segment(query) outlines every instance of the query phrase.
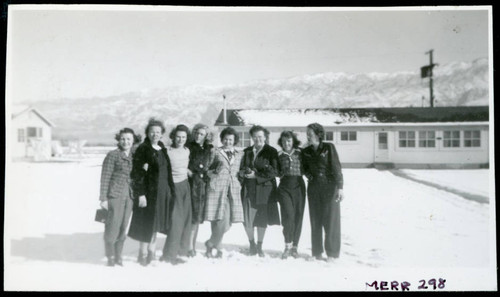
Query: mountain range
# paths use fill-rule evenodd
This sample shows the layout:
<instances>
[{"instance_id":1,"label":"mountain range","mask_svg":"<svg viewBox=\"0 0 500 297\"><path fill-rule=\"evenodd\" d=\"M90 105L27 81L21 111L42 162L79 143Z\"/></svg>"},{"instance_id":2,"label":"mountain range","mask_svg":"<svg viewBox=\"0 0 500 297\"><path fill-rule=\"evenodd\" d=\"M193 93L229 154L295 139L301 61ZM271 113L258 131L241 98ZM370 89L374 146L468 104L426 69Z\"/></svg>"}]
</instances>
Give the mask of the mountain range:
<instances>
[{"instance_id":1,"label":"mountain range","mask_svg":"<svg viewBox=\"0 0 500 297\"><path fill-rule=\"evenodd\" d=\"M429 86L428 78L422 79L418 70L392 73L327 73L311 74L281 79L259 80L227 86L202 86L168 87L144 90L106 97L50 100L31 104L41 112L56 125L53 130L53 139L86 139L90 145L108 145L114 143L114 134L121 128L127 126L144 135L144 128L149 118L154 117L164 120L169 129L182 122L190 127L199 121L212 126L223 106L223 93L227 99L227 108L249 108L256 109L279 108L329 108L429 106ZM489 105L489 93L488 58L482 58L469 62L456 62L440 65L434 68L434 88L435 106L460 106Z\"/></svg>"}]
</instances>

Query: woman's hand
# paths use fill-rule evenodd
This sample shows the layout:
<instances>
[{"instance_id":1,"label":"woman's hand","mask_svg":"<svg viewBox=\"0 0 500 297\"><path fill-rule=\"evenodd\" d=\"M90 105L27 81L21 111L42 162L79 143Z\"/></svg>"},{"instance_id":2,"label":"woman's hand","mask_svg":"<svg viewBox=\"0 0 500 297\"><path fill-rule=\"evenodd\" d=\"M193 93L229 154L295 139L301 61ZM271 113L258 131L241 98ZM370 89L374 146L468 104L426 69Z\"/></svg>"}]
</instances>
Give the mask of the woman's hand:
<instances>
[{"instance_id":1,"label":"woman's hand","mask_svg":"<svg viewBox=\"0 0 500 297\"><path fill-rule=\"evenodd\" d=\"M191 177L193 176L193 172L189 169L187 171L188 176Z\"/></svg>"},{"instance_id":2,"label":"woman's hand","mask_svg":"<svg viewBox=\"0 0 500 297\"><path fill-rule=\"evenodd\" d=\"M149 167L148 163L144 163L143 168L143 170L147 172L148 170L148 165Z\"/></svg>"},{"instance_id":3,"label":"woman's hand","mask_svg":"<svg viewBox=\"0 0 500 297\"><path fill-rule=\"evenodd\" d=\"M101 201L100 203L100 207L103 209L108 210L108 202L107 200L105 201Z\"/></svg>"},{"instance_id":4,"label":"woman's hand","mask_svg":"<svg viewBox=\"0 0 500 297\"><path fill-rule=\"evenodd\" d=\"M245 178L250 179L254 179L256 178L255 171L251 170L250 169L250 173L245 174Z\"/></svg>"},{"instance_id":5,"label":"woman's hand","mask_svg":"<svg viewBox=\"0 0 500 297\"><path fill-rule=\"evenodd\" d=\"M339 189L338 192L337 196L335 200L335 202L341 202L344 198L344 196L343 189Z\"/></svg>"},{"instance_id":6,"label":"woman's hand","mask_svg":"<svg viewBox=\"0 0 500 297\"><path fill-rule=\"evenodd\" d=\"M147 201L145 196L143 195L139 197L139 201L138 206L141 208L143 208L147 206Z\"/></svg>"},{"instance_id":7,"label":"woman's hand","mask_svg":"<svg viewBox=\"0 0 500 297\"><path fill-rule=\"evenodd\" d=\"M208 170L206 173L209 178L212 178L216 176L215 170Z\"/></svg>"}]
</instances>

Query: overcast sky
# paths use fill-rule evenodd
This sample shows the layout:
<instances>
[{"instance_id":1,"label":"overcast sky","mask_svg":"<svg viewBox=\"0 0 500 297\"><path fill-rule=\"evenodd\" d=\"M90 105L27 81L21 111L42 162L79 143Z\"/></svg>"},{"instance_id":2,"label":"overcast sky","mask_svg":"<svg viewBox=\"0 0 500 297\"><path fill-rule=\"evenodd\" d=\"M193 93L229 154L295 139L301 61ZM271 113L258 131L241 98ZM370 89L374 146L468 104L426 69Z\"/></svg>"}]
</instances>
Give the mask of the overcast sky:
<instances>
[{"instance_id":1,"label":"overcast sky","mask_svg":"<svg viewBox=\"0 0 500 297\"><path fill-rule=\"evenodd\" d=\"M152 11L136 10L26 10L10 6L9 16L8 65L9 93L15 102L51 99L118 95L127 92L178 85L226 85L261 79L279 78L325 72L347 72L351 73L415 71L428 62L429 56L424 53L433 48L435 62L442 64L452 61L469 61L488 56L488 10L376 11L167 11L157 9Z\"/></svg>"}]
</instances>

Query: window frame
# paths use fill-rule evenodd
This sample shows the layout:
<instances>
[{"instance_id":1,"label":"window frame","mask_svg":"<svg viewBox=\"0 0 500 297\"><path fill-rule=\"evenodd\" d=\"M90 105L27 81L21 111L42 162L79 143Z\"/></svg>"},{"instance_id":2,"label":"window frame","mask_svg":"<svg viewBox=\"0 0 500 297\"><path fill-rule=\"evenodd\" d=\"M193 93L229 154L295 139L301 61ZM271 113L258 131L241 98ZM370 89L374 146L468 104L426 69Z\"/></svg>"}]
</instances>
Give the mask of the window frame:
<instances>
[{"instance_id":1,"label":"window frame","mask_svg":"<svg viewBox=\"0 0 500 297\"><path fill-rule=\"evenodd\" d=\"M442 142L441 147L446 150L453 149L459 149L463 148L462 141L463 137L462 136L462 130L455 130L449 129L446 129L442 130ZM453 143L453 141L457 141L458 145L459 146L452 146L454 145L448 146L447 146L444 144L448 141L451 141L449 142ZM458 138L454 137L453 136L453 132L458 132ZM446 138L445 134L448 132L449 132L451 137L447 138Z\"/></svg>"},{"instance_id":2,"label":"window frame","mask_svg":"<svg viewBox=\"0 0 500 297\"><path fill-rule=\"evenodd\" d=\"M462 130L463 132L463 138L462 136L463 142L462 140L463 148L466 149L475 149L480 148L482 147L481 142L482 144L481 137L481 130L473 130L469 129L467 130ZM466 141L471 141L471 144L473 144L474 140L475 140L479 141L479 145L475 146L474 145L466 146ZM471 134L471 136L466 138L466 132L470 132ZM474 137L474 132L478 132L478 137Z\"/></svg>"},{"instance_id":3,"label":"window frame","mask_svg":"<svg viewBox=\"0 0 500 297\"><path fill-rule=\"evenodd\" d=\"M338 132L337 143L346 144L356 144L359 142L358 131L348 130L343 130L345 131L340 131ZM344 133L347 133L347 140L343 140L342 138L342 134ZM351 137L351 134L354 133L354 141Z\"/></svg>"}]
</instances>

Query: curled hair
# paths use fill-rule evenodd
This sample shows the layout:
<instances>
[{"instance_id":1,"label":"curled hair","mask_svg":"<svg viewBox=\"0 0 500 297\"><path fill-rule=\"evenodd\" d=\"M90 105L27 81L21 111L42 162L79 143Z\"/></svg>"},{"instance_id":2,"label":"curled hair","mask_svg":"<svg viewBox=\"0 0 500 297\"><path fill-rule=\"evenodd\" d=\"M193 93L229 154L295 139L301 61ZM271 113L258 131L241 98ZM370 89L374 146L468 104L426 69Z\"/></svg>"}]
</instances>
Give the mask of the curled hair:
<instances>
[{"instance_id":1,"label":"curled hair","mask_svg":"<svg viewBox=\"0 0 500 297\"><path fill-rule=\"evenodd\" d=\"M301 143L300 140L299 141L295 132L288 130L286 130L282 132L278 140L277 144L283 149L283 140L292 138L291 139L293 140L293 148L298 149Z\"/></svg>"},{"instance_id":2,"label":"curled hair","mask_svg":"<svg viewBox=\"0 0 500 297\"><path fill-rule=\"evenodd\" d=\"M324 139L325 132L323 126L318 123L312 123L307 126L307 128L311 129L318 137L320 142L322 142Z\"/></svg>"},{"instance_id":3,"label":"curled hair","mask_svg":"<svg viewBox=\"0 0 500 297\"><path fill-rule=\"evenodd\" d=\"M135 134L134 130L126 127L122 129L117 133L115 135L115 140L119 142L122 134L129 133L133 135L133 144L136 144L141 142L142 138L140 134Z\"/></svg>"},{"instance_id":4,"label":"curled hair","mask_svg":"<svg viewBox=\"0 0 500 297\"><path fill-rule=\"evenodd\" d=\"M175 140L175 139L177 132L185 132L187 136L186 140L190 139L190 131L188 127L186 125L180 124L181 125L177 125L170 133L169 136L172 142L172 147L176 147Z\"/></svg>"},{"instance_id":5,"label":"curled hair","mask_svg":"<svg viewBox=\"0 0 500 297\"><path fill-rule=\"evenodd\" d=\"M195 141L195 134L196 134L198 130L202 129L206 131L207 135L206 133L205 139L203 144L206 145L211 144L213 141L213 133L207 125L201 123L197 123L192 129L191 135L192 141Z\"/></svg>"},{"instance_id":6,"label":"curled hair","mask_svg":"<svg viewBox=\"0 0 500 297\"><path fill-rule=\"evenodd\" d=\"M220 138L221 142L222 142L225 136L228 135L234 135L234 141L233 145L234 145L238 144L239 140L238 132L233 128L231 127L227 127L223 129L220 134Z\"/></svg>"},{"instance_id":7,"label":"curled hair","mask_svg":"<svg viewBox=\"0 0 500 297\"><path fill-rule=\"evenodd\" d=\"M154 118L150 118L147 125L145 129L145 133L147 137L150 128L156 126L156 127L160 127L161 129L162 134L164 134L166 130L166 129L163 122L153 117Z\"/></svg>"},{"instance_id":8,"label":"curled hair","mask_svg":"<svg viewBox=\"0 0 500 297\"><path fill-rule=\"evenodd\" d=\"M263 131L266 138L265 142L268 143L270 133L267 129L262 126L258 125L253 125L249 131L250 136L254 137L253 136L255 132L256 133L260 131Z\"/></svg>"}]
</instances>

